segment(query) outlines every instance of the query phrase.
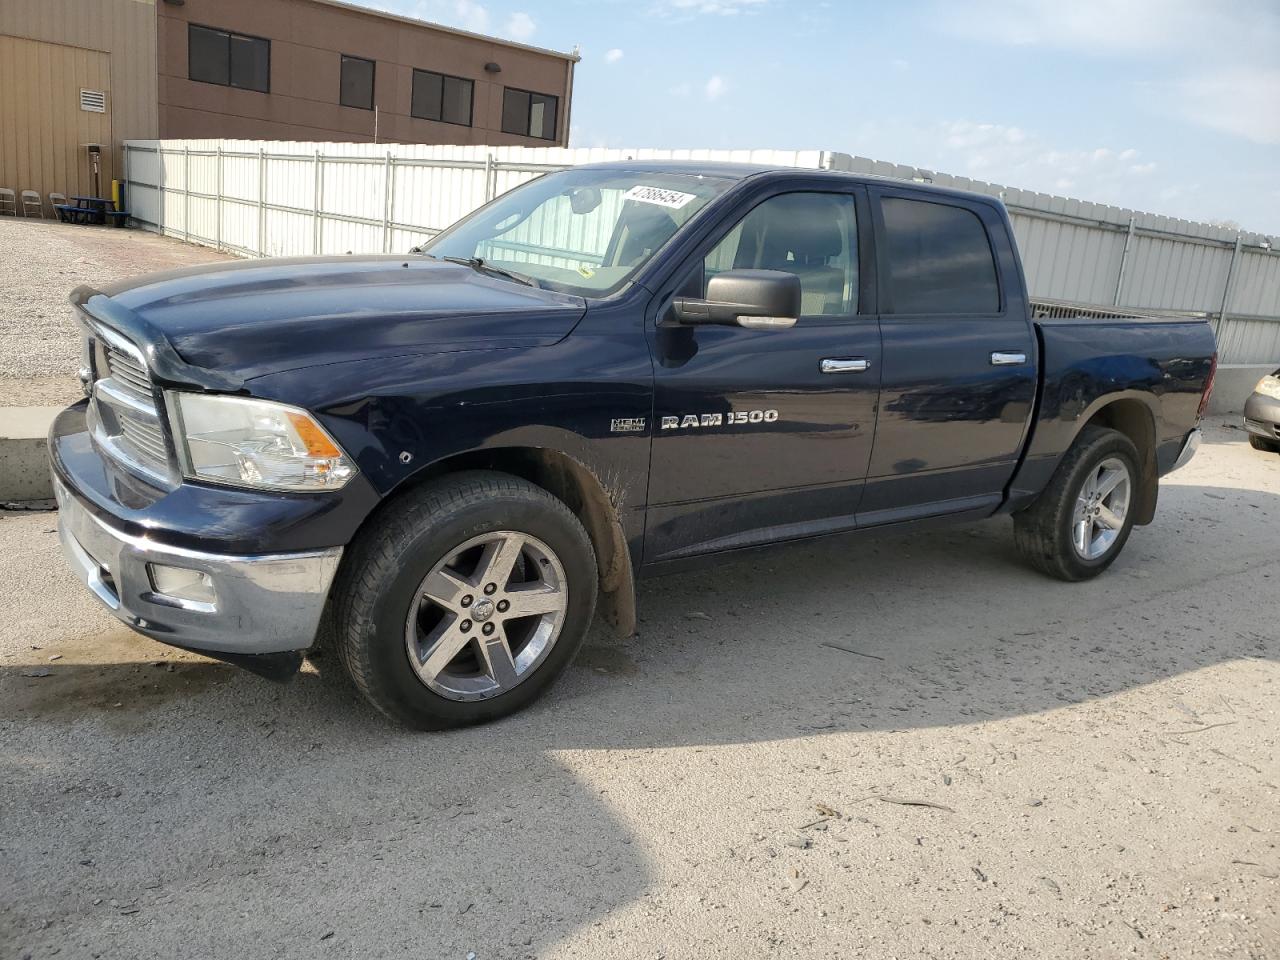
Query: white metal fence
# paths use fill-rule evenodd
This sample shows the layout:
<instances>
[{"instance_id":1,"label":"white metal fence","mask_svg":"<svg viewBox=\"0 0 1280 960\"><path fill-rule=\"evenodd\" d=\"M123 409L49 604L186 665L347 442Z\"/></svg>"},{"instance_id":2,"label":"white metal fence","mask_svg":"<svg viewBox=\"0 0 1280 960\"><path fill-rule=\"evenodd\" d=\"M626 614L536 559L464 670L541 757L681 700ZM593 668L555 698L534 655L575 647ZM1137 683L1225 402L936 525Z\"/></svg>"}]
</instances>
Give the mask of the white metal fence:
<instances>
[{"instance_id":1,"label":"white metal fence","mask_svg":"<svg viewBox=\"0 0 1280 960\"><path fill-rule=\"evenodd\" d=\"M545 172L580 163L627 159L694 159L830 169L939 183L1002 197L1010 211L1033 298L1111 310L1200 314L1210 318L1217 330L1223 363L1280 363L1280 254L1266 237L1198 223L1021 190L827 151L590 149L194 140L186 141L130 141L124 146L128 205L135 220L172 236L249 256L401 252L431 236L500 193Z\"/></svg>"}]
</instances>

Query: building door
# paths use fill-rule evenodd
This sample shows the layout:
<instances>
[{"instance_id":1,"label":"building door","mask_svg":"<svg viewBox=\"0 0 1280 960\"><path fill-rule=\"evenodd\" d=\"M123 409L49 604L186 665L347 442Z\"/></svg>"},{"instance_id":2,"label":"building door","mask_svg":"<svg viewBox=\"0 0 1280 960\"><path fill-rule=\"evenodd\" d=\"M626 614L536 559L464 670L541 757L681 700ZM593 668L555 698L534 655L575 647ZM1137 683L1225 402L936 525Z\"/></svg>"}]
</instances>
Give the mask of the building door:
<instances>
[{"instance_id":1,"label":"building door","mask_svg":"<svg viewBox=\"0 0 1280 960\"><path fill-rule=\"evenodd\" d=\"M111 181L116 175L111 122L110 55L105 52L0 34L0 160L0 185L16 192L29 188L40 193L48 217L47 194L54 191L69 195L92 193L93 183L86 144L101 144L100 184L103 195L109 195Z\"/></svg>"}]
</instances>

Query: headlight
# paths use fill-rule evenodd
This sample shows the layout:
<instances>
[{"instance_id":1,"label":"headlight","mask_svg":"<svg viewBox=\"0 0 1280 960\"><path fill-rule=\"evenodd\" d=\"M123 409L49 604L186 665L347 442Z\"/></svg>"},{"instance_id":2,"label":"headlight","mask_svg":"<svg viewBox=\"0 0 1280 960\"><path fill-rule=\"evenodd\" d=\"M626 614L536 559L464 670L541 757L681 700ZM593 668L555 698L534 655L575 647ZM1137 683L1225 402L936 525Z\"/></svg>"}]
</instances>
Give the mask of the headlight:
<instances>
[{"instance_id":1,"label":"headlight","mask_svg":"<svg viewBox=\"0 0 1280 960\"><path fill-rule=\"evenodd\" d=\"M288 490L320 490L341 488L356 472L356 467L318 422L306 411L283 404L240 397L186 393L170 393L174 435L183 456L184 473L189 477L243 486Z\"/></svg>"},{"instance_id":2,"label":"headlight","mask_svg":"<svg viewBox=\"0 0 1280 960\"><path fill-rule=\"evenodd\" d=\"M1274 399L1280 399L1280 377L1273 375L1269 375L1262 378L1255 388L1255 392Z\"/></svg>"}]
</instances>

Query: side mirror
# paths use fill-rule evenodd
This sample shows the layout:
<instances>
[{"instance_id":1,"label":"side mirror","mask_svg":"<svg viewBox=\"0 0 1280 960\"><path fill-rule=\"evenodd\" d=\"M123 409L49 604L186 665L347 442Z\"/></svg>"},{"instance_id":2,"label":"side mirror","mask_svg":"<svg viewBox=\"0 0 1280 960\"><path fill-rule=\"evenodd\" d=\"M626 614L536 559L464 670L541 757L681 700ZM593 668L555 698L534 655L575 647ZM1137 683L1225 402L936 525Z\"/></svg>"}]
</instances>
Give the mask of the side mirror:
<instances>
[{"instance_id":1,"label":"side mirror","mask_svg":"<svg viewBox=\"0 0 1280 960\"><path fill-rule=\"evenodd\" d=\"M798 276L783 271L752 269L735 269L716 275L707 283L707 299L675 298L672 303L673 315L679 323L689 325L735 325L750 329L773 330L795 326L801 310L801 285Z\"/></svg>"}]
</instances>

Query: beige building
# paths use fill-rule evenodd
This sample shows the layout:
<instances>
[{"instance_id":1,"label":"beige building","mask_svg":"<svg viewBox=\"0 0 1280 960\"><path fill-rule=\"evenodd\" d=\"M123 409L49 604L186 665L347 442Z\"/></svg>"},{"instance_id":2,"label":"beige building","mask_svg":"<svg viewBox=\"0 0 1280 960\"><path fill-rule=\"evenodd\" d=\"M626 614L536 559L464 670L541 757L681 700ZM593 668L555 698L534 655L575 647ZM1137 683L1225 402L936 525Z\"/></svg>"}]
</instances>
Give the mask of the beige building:
<instances>
[{"instance_id":1,"label":"beige building","mask_svg":"<svg viewBox=\"0 0 1280 960\"><path fill-rule=\"evenodd\" d=\"M94 190L87 144L102 145L100 182L104 193L117 173L120 156L117 146L123 139L154 137L158 131L156 55L156 12L153 0L0 0L0 188L37 190L45 198L50 191L86 195Z\"/></svg>"},{"instance_id":2,"label":"beige building","mask_svg":"<svg viewBox=\"0 0 1280 960\"><path fill-rule=\"evenodd\" d=\"M121 141L152 138L219 138L552 146L567 144L575 56L455 30L330 0L0 0L0 187L79 194L94 192L89 145L99 144L102 193L119 171Z\"/></svg>"}]
</instances>

